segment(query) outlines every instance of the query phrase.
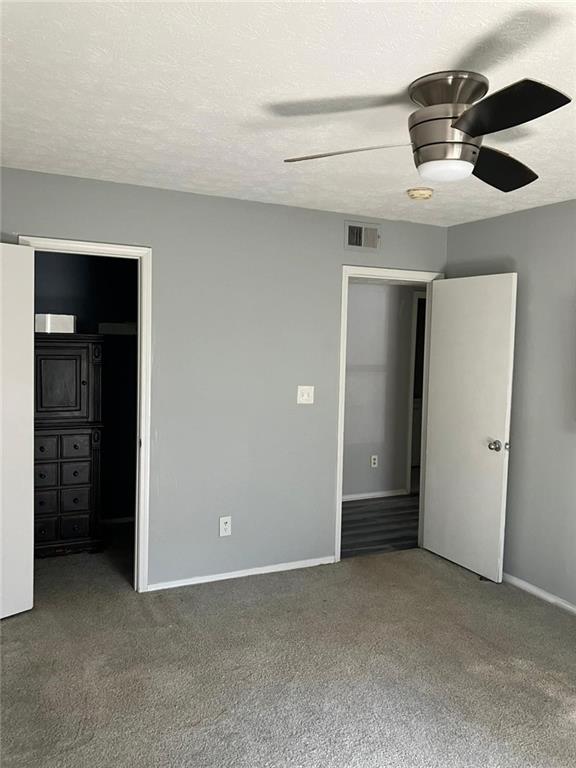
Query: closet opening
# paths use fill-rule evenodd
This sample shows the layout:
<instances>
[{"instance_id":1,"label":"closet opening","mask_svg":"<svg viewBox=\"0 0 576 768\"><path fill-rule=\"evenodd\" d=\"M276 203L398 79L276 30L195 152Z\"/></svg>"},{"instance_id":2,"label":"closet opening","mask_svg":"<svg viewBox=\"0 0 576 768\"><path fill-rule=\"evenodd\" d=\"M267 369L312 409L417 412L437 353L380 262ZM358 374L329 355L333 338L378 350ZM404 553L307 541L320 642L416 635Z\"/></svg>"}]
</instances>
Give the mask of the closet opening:
<instances>
[{"instance_id":1,"label":"closet opening","mask_svg":"<svg viewBox=\"0 0 576 768\"><path fill-rule=\"evenodd\" d=\"M138 478L139 320L139 259L52 252L35 251L35 354L34 471L35 525L34 552L36 559L50 562L36 563L36 587L43 578L56 580L68 557L83 557L86 569L96 568L105 575L108 568L121 573L128 582L134 585L135 530Z\"/></svg>"},{"instance_id":2,"label":"closet opening","mask_svg":"<svg viewBox=\"0 0 576 768\"><path fill-rule=\"evenodd\" d=\"M418 547L420 520L420 490L426 326L426 282L364 278L351 275L347 281L345 314L346 318L342 446L340 554L341 558Z\"/></svg>"}]
</instances>

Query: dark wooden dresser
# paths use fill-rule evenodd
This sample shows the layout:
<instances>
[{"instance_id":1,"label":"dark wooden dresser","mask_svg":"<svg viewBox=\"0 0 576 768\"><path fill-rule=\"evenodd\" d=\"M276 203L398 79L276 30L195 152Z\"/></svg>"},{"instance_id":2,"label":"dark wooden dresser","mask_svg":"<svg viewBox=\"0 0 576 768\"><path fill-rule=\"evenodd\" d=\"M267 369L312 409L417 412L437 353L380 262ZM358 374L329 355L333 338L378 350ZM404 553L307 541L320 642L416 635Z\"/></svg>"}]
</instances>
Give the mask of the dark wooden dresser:
<instances>
[{"instance_id":1,"label":"dark wooden dresser","mask_svg":"<svg viewBox=\"0 0 576 768\"><path fill-rule=\"evenodd\" d=\"M98 549L101 543L99 527L101 446L103 430L102 417L102 379L103 337L98 335L37 333L35 337L35 457L34 476L35 498L35 553L40 556L60 554Z\"/></svg>"}]
</instances>

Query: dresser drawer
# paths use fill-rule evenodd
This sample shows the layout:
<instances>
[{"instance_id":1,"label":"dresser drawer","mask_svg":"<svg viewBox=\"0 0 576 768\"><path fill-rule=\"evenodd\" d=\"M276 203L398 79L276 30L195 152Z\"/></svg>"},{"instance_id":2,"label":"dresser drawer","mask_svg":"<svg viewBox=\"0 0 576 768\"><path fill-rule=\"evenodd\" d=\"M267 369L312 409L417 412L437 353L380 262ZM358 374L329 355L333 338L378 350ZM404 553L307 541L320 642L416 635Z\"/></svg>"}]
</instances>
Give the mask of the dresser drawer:
<instances>
[{"instance_id":1,"label":"dresser drawer","mask_svg":"<svg viewBox=\"0 0 576 768\"><path fill-rule=\"evenodd\" d=\"M36 464L34 468L34 481L35 487L39 487L54 486L58 485L58 463L43 463L41 464Z\"/></svg>"},{"instance_id":2,"label":"dresser drawer","mask_svg":"<svg viewBox=\"0 0 576 768\"><path fill-rule=\"evenodd\" d=\"M34 525L35 535L35 544L37 545L45 542L54 541L57 537L57 518L47 518L36 520Z\"/></svg>"},{"instance_id":3,"label":"dresser drawer","mask_svg":"<svg viewBox=\"0 0 576 768\"><path fill-rule=\"evenodd\" d=\"M58 490L49 490L47 491L36 491L34 497L34 510L36 515L57 514L58 512Z\"/></svg>"},{"instance_id":4,"label":"dresser drawer","mask_svg":"<svg viewBox=\"0 0 576 768\"><path fill-rule=\"evenodd\" d=\"M61 435L61 454L62 458L82 458L90 456L90 434L83 434L79 435Z\"/></svg>"},{"instance_id":5,"label":"dresser drawer","mask_svg":"<svg viewBox=\"0 0 576 768\"><path fill-rule=\"evenodd\" d=\"M88 537L90 533L90 519L89 515L76 515L72 516L62 516L60 520L60 537L63 539L75 539Z\"/></svg>"},{"instance_id":6,"label":"dresser drawer","mask_svg":"<svg viewBox=\"0 0 576 768\"><path fill-rule=\"evenodd\" d=\"M91 487L83 487L81 488L75 488L63 489L61 492L61 512L71 512L75 510L81 511L90 510Z\"/></svg>"},{"instance_id":7,"label":"dresser drawer","mask_svg":"<svg viewBox=\"0 0 576 768\"><path fill-rule=\"evenodd\" d=\"M34 459L39 460L54 459L58 458L58 437L55 435L36 435L34 441Z\"/></svg>"},{"instance_id":8,"label":"dresser drawer","mask_svg":"<svg viewBox=\"0 0 576 768\"><path fill-rule=\"evenodd\" d=\"M90 477L91 461L82 461L80 462L67 462L61 464L61 481L62 485L86 484L90 482Z\"/></svg>"}]
</instances>

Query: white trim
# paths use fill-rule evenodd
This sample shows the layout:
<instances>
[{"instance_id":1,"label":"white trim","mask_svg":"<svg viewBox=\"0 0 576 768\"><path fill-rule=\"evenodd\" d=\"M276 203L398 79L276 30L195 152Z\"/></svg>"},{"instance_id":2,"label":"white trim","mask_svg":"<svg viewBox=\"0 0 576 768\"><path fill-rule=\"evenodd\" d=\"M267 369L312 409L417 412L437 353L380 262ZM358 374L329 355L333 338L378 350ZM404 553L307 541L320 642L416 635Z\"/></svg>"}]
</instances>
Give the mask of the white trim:
<instances>
[{"instance_id":1,"label":"white trim","mask_svg":"<svg viewBox=\"0 0 576 768\"><path fill-rule=\"evenodd\" d=\"M408 495L410 494L410 490L404 489L370 492L366 493L342 495L342 502L351 501L391 497L395 496Z\"/></svg>"},{"instance_id":2,"label":"white trim","mask_svg":"<svg viewBox=\"0 0 576 768\"><path fill-rule=\"evenodd\" d=\"M341 311L340 358L338 408L337 455L336 480L336 508L335 531L335 548L334 561L338 562L341 558L342 496L343 474L345 396L346 372L348 293L348 287L350 278L371 279L392 283L397 283L409 285L413 283L430 283L434 280L444 278L444 273L434 272L344 265L342 275Z\"/></svg>"},{"instance_id":3,"label":"white trim","mask_svg":"<svg viewBox=\"0 0 576 768\"><path fill-rule=\"evenodd\" d=\"M348 302L348 290L349 278L346 265L343 269L341 303L340 359L338 413L337 441L336 494L335 541L335 549L334 558L337 563L341 558L342 513L343 477L344 433L345 399L346 375L347 322Z\"/></svg>"},{"instance_id":4,"label":"white trim","mask_svg":"<svg viewBox=\"0 0 576 768\"><path fill-rule=\"evenodd\" d=\"M139 341L138 428L137 507L135 511L135 559L134 588L140 593L148 590L149 509L150 467L150 434L151 369L152 347L152 279L151 248L147 247L20 235L18 239L19 244L30 246L36 250L43 251L134 259L138 260L139 300L139 313L138 336Z\"/></svg>"},{"instance_id":5,"label":"white trim","mask_svg":"<svg viewBox=\"0 0 576 768\"><path fill-rule=\"evenodd\" d=\"M401 282L406 284L415 283L427 283L437 279L443 279L445 273L413 270L405 270L375 267L353 266L343 265L343 275L349 278L362 279L373 279L388 282Z\"/></svg>"},{"instance_id":6,"label":"white trim","mask_svg":"<svg viewBox=\"0 0 576 768\"><path fill-rule=\"evenodd\" d=\"M257 575L294 570L322 565L332 564L336 561L333 556L327 557L283 563L212 575L201 576L172 581L149 584L146 591L153 591L194 585L224 580L240 578Z\"/></svg>"},{"instance_id":7,"label":"white trim","mask_svg":"<svg viewBox=\"0 0 576 768\"><path fill-rule=\"evenodd\" d=\"M151 392L152 358L152 250L147 248L147 253L142 255L139 260L139 324L138 328L139 342L138 413L139 413L138 436L139 460L137 470L137 503L134 575L135 589L139 592L147 591L148 582L149 534L150 457L151 449Z\"/></svg>"},{"instance_id":8,"label":"white trim","mask_svg":"<svg viewBox=\"0 0 576 768\"><path fill-rule=\"evenodd\" d=\"M83 241L49 238L34 236L18 235L18 244L30 246L36 250L66 253L127 258L144 258L151 253L150 247L119 244L102 243L91 241Z\"/></svg>"},{"instance_id":9,"label":"white trim","mask_svg":"<svg viewBox=\"0 0 576 768\"><path fill-rule=\"evenodd\" d=\"M425 509L425 493L427 442L427 418L428 396L428 378L430 355L430 344L432 311L433 283L429 283L426 288L426 305L425 328L424 359L423 363L424 369L422 398L421 415L421 439L420 462L419 508L418 527L418 546L423 548Z\"/></svg>"},{"instance_id":10,"label":"white trim","mask_svg":"<svg viewBox=\"0 0 576 768\"><path fill-rule=\"evenodd\" d=\"M414 397L415 368L416 356L417 325L418 309L418 301L421 299L426 299L426 291L414 291L412 298L411 339L409 380L408 407L407 453L406 478L406 488L411 489L412 485L412 455L413 433Z\"/></svg>"},{"instance_id":11,"label":"white trim","mask_svg":"<svg viewBox=\"0 0 576 768\"><path fill-rule=\"evenodd\" d=\"M503 581L527 592L543 600L574 614L576 614L576 605L570 603L562 598L556 596L517 577L504 573L503 576Z\"/></svg>"}]
</instances>

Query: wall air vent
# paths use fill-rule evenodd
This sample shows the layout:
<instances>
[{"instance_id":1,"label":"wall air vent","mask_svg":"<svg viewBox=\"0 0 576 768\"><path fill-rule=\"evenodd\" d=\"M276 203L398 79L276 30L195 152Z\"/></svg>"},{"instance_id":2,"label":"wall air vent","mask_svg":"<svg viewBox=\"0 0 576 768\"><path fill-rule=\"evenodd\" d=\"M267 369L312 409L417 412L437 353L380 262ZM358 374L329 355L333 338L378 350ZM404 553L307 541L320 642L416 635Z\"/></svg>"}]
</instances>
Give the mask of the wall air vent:
<instances>
[{"instance_id":1,"label":"wall air vent","mask_svg":"<svg viewBox=\"0 0 576 768\"><path fill-rule=\"evenodd\" d=\"M372 250L377 249L379 245L380 235L378 227L371 224L366 224L358 222L345 222L345 248L354 250L359 249L367 249Z\"/></svg>"}]
</instances>

